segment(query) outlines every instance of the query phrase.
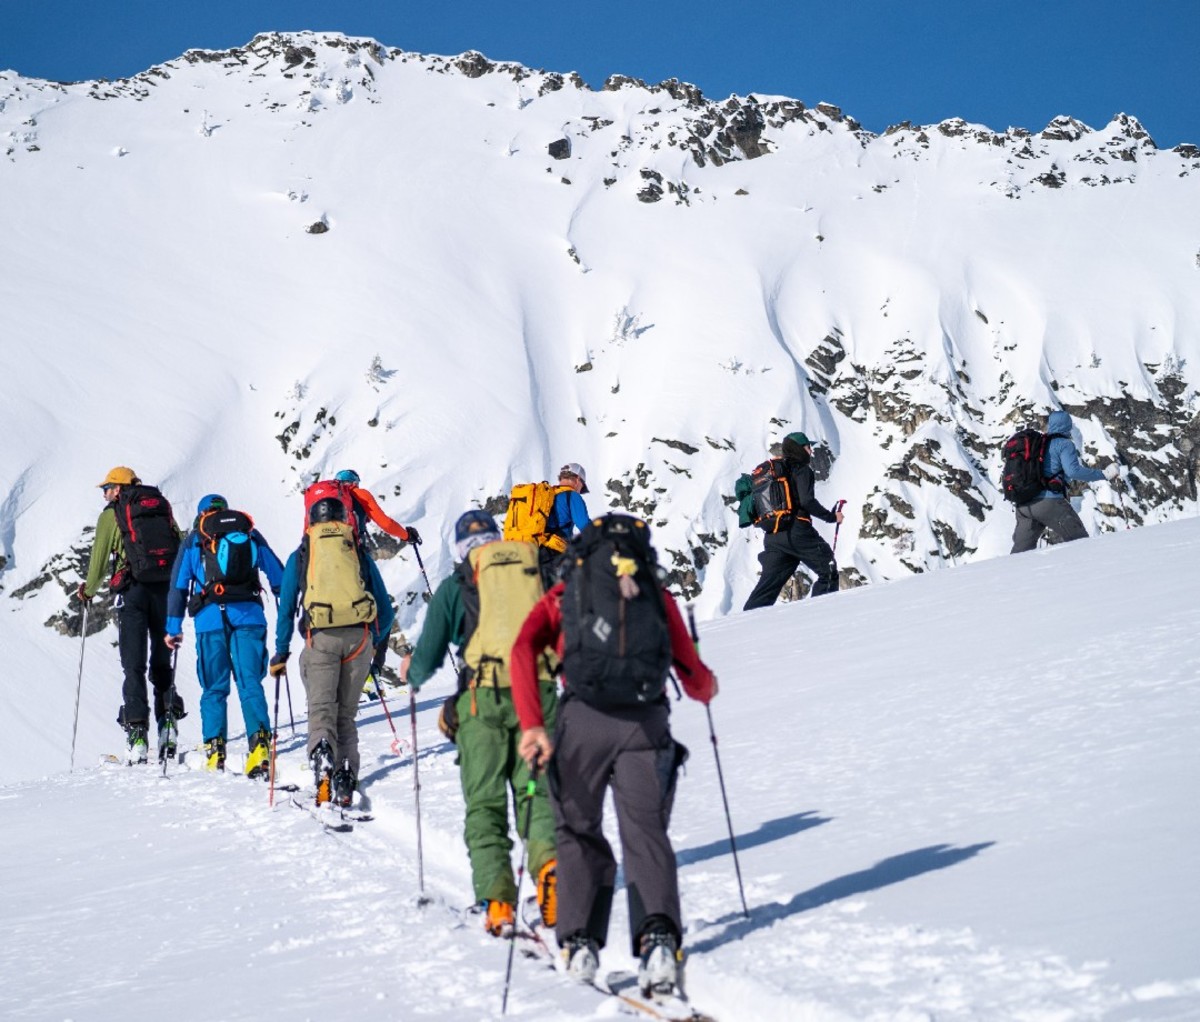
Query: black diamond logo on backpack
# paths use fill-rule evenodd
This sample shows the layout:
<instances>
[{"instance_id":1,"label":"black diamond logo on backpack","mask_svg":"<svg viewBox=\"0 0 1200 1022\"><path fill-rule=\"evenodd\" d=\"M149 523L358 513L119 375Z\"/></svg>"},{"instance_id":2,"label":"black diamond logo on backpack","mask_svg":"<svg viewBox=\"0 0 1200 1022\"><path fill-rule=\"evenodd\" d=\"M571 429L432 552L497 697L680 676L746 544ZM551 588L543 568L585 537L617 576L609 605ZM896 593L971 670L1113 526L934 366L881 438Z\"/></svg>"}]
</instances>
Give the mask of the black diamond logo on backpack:
<instances>
[{"instance_id":1,"label":"black diamond logo on backpack","mask_svg":"<svg viewBox=\"0 0 1200 1022\"><path fill-rule=\"evenodd\" d=\"M605 620L602 617L598 617L595 622L592 628L593 632L602 644L607 642L612 632L612 626Z\"/></svg>"}]
</instances>

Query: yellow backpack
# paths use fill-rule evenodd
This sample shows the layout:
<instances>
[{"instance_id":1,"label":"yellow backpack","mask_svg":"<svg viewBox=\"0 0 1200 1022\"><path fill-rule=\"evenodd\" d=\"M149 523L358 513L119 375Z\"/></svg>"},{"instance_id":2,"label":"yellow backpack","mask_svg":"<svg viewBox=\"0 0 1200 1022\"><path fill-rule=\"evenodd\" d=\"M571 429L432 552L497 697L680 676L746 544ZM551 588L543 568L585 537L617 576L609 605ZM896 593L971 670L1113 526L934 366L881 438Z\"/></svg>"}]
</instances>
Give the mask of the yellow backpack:
<instances>
[{"instance_id":1,"label":"yellow backpack","mask_svg":"<svg viewBox=\"0 0 1200 1022\"><path fill-rule=\"evenodd\" d=\"M465 627L470 633L463 655L474 685L510 688L509 657L513 644L529 612L544 593L536 546L527 542L500 540L474 548L469 553L464 573L464 595ZM539 657L540 672L546 680L550 677L548 666Z\"/></svg>"},{"instance_id":2,"label":"yellow backpack","mask_svg":"<svg viewBox=\"0 0 1200 1022\"><path fill-rule=\"evenodd\" d=\"M506 540L537 544L559 553L565 551L567 544L565 538L552 530L557 527L554 511L554 501L558 493L572 490L569 486L552 484L546 481L517 484L511 489L502 537Z\"/></svg>"},{"instance_id":3,"label":"yellow backpack","mask_svg":"<svg viewBox=\"0 0 1200 1022\"><path fill-rule=\"evenodd\" d=\"M376 618L377 610L374 598L365 585L352 526L344 522L331 521L313 525L306 530L307 560L303 604L309 628L331 628L369 623Z\"/></svg>"}]
</instances>

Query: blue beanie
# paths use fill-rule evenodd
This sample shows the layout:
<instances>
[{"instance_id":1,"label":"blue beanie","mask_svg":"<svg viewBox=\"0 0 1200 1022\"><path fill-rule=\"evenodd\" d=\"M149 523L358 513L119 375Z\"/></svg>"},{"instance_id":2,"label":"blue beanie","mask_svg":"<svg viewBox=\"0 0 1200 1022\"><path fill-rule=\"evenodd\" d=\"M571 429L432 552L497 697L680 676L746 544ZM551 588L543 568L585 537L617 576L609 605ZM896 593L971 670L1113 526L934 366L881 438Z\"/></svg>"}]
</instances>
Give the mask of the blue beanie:
<instances>
[{"instance_id":1,"label":"blue beanie","mask_svg":"<svg viewBox=\"0 0 1200 1022\"><path fill-rule=\"evenodd\" d=\"M224 497L219 494L213 493L206 495L200 499L197 508L197 514L199 515L212 510L224 510L228 508L228 503Z\"/></svg>"}]
</instances>

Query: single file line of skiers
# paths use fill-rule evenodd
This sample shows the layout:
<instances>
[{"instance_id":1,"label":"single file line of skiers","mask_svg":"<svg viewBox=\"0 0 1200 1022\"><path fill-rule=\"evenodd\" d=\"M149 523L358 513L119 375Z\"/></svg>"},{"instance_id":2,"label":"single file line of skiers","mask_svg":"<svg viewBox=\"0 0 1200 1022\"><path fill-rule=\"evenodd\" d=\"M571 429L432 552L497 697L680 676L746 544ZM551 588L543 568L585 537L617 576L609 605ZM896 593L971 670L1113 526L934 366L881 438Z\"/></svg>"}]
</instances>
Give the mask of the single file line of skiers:
<instances>
[{"instance_id":1,"label":"single file line of skiers","mask_svg":"<svg viewBox=\"0 0 1200 1022\"><path fill-rule=\"evenodd\" d=\"M458 750L475 903L490 934L513 934L517 892L512 870L508 800L525 808L524 852L544 925L554 928L570 973L591 982L606 938L617 863L600 827L605 793L611 788L619 817L633 951L641 957L644 990L679 989L682 933L677 880L667 827L679 769L689 753L669 732L666 681L672 668L689 696L707 705L717 691L716 678L700 659L672 595L663 587L647 524L629 515L587 516L585 470L570 462L557 482L514 486L502 530L486 512L469 509L455 524L456 568L434 590L420 564L431 597L421 635L400 666L410 692L415 761L415 694L451 655L459 686L440 708L439 727ZM119 466L101 484L107 504L98 521L88 572L77 593L86 606L109 572L109 589L118 595L119 646L125 677L119 721L126 730L130 761L148 759L147 663L153 692L160 759L173 757L184 706L172 684L185 611L195 623L205 763L210 770L225 768L228 692L237 688L247 737L246 775L272 777L274 741L262 685L267 673L276 678L275 719L297 623L305 640L298 662L308 701L308 753L318 802L350 806L358 778L357 705L367 677L380 678L394 617L392 602L365 541L368 519L418 551L419 533L388 518L351 470L314 484L305 491L305 532L284 565L249 518L215 492L200 499L191 531L180 531L164 495ZM739 524L763 528L762 574L744 609L770 605L801 563L815 573L814 597L839 589L835 552L812 525L821 519L840 528L844 500L827 509L816 499L811 439L797 431L784 437L781 452L738 481ZM1051 414L1048 436L1019 434L1005 445L1004 491L1017 507L1014 552L1032 547L1045 527L1070 540L1086 534L1056 480L1102 478L1079 464L1065 411ZM274 655L268 660L260 574L278 600Z\"/></svg>"}]
</instances>

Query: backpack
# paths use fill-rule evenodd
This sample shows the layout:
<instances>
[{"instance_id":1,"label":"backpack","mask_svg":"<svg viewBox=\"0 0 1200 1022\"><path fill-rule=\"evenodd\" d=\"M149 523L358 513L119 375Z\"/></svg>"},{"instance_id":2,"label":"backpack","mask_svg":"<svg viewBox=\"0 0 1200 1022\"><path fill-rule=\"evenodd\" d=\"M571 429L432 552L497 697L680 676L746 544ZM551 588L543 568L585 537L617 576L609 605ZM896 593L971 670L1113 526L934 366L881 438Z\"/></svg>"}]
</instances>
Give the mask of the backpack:
<instances>
[{"instance_id":1,"label":"backpack","mask_svg":"<svg viewBox=\"0 0 1200 1022\"><path fill-rule=\"evenodd\" d=\"M794 503L791 483L786 463L783 459L772 458L756 466L750 474L750 498L746 504L754 524L771 533L790 526L794 512ZM741 509L739 504L739 524L741 516Z\"/></svg>"},{"instance_id":2,"label":"backpack","mask_svg":"<svg viewBox=\"0 0 1200 1022\"><path fill-rule=\"evenodd\" d=\"M196 527L197 542L201 552L205 583L193 601L192 615L208 603L260 602L261 586L258 567L258 544L253 535L254 524L250 516L240 511L228 509L206 511L199 517Z\"/></svg>"},{"instance_id":3,"label":"backpack","mask_svg":"<svg viewBox=\"0 0 1200 1022\"><path fill-rule=\"evenodd\" d=\"M657 575L657 561L645 523L630 516L613 514L593 521L572 543L561 602L563 641L563 672L567 693L601 710L644 706L662 699L673 656L664 601ZM629 569L637 592L632 597L622 594L618 570Z\"/></svg>"},{"instance_id":4,"label":"backpack","mask_svg":"<svg viewBox=\"0 0 1200 1022\"><path fill-rule=\"evenodd\" d=\"M124 545L129 566L134 580L145 583L169 581L180 542L169 502L156 487L140 484L122 486L114 509L118 526Z\"/></svg>"},{"instance_id":5,"label":"backpack","mask_svg":"<svg viewBox=\"0 0 1200 1022\"><path fill-rule=\"evenodd\" d=\"M1017 505L1026 504L1036 499L1040 493L1046 490L1062 493L1065 489L1065 482L1059 477L1049 478L1045 476L1044 462L1050 439L1057 437L1065 437L1065 434L1044 434L1035 429L1029 428L1017 432L1002 445L1002 459L1001 489L1005 499Z\"/></svg>"},{"instance_id":6,"label":"backpack","mask_svg":"<svg viewBox=\"0 0 1200 1022\"><path fill-rule=\"evenodd\" d=\"M330 498L341 501L345 508L345 522L353 529L355 542L361 542L357 505L353 496L353 485L339 480L320 480L310 485L304 492L304 520L306 528L309 524L309 515L313 504L323 499Z\"/></svg>"},{"instance_id":7,"label":"backpack","mask_svg":"<svg viewBox=\"0 0 1200 1022\"><path fill-rule=\"evenodd\" d=\"M304 583L302 600L306 630L366 624L376 619L377 611L375 599L366 586L354 529L349 523L332 521L310 526L306 531L301 553Z\"/></svg>"},{"instance_id":8,"label":"backpack","mask_svg":"<svg viewBox=\"0 0 1200 1022\"><path fill-rule=\"evenodd\" d=\"M503 539L535 544L546 547L557 553L565 551L567 547L567 540L556 531L559 526L554 512L555 496L571 487L542 482L515 484L510 493L503 531Z\"/></svg>"},{"instance_id":9,"label":"backpack","mask_svg":"<svg viewBox=\"0 0 1200 1022\"><path fill-rule=\"evenodd\" d=\"M476 685L510 689L509 657L514 641L529 612L542 596L544 591L537 546L524 542L501 540L473 548L457 570L464 608L464 634L468 637L462 655L471 681Z\"/></svg>"}]
</instances>

